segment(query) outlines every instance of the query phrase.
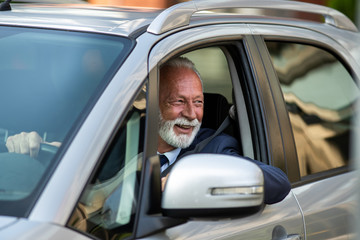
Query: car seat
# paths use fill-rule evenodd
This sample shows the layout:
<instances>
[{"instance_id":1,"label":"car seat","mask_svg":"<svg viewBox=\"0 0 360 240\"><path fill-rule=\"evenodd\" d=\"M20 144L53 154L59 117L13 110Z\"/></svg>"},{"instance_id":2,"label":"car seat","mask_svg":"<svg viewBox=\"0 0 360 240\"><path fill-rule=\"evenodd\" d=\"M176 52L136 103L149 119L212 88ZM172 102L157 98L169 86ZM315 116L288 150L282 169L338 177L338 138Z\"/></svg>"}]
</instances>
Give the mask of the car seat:
<instances>
[{"instance_id":1,"label":"car seat","mask_svg":"<svg viewBox=\"0 0 360 240\"><path fill-rule=\"evenodd\" d=\"M230 109L232 105L228 101L223 95L216 93L204 93L204 114L202 122L202 127L217 130L224 121L229 114ZM230 124L225 128L223 132L236 138L240 144L241 139L240 138L239 129L236 123L236 113L232 114Z\"/></svg>"},{"instance_id":2,"label":"car seat","mask_svg":"<svg viewBox=\"0 0 360 240\"><path fill-rule=\"evenodd\" d=\"M215 93L204 93L204 114L202 123L202 127L206 128L210 128L216 130L221 124L228 115L229 113L230 105L227 100L223 95Z\"/></svg>"}]
</instances>

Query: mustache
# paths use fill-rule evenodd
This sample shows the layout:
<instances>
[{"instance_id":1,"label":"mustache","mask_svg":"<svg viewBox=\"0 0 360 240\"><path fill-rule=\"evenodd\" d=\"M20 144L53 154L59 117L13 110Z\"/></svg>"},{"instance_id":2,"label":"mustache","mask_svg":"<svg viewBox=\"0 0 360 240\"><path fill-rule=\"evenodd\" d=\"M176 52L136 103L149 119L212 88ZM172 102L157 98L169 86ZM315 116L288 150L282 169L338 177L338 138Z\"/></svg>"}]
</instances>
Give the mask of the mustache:
<instances>
[{"instance_id":1,"label":"mustache","mask_svg":"<svg viewBox=\"0 0 360 240\"><path fill-rule=\"evenodd\" d=\"M160 119L159 124L159 134L162 139L168 144L176 148L186 148L190 146L198 132L201 126L201 122L196 119L192 120L189 120L183 117L180 117L173 120L164 120L161 115L159 115ZM189 128L193 128L191 134L189 135L185 134L181 134L177 135L174 131L174 126L176 125L182 127Z\"/></svg>"},{"instance_id":2,"label":"mustache","mask_svg":"<svg viewBox=\"0 0 360 240\"><path fill-rule=\"evenodd\" d=\"M181 118L178 118L172 121L173 124L176 125L185 125L193 127L199 126L197 125L202 124L196 119L190 121L187 119L183 117L179 117Z\"/></svg>"},{"instance_id":3,"label":"mustache","mask_svg":"<svg viewBox=\"0 0 360 240\"><path fill-rule=\"evenodd\" d=\"M191 121L184 117L179 117L173 120L164 120L161 113L159 111L159 126L161 126L165 124L168 125L173 125L171 126L178 125L187 125L192 127L196 127L202 124L202 122L198 121L198 119L191 120Z\"/></svg>"}]
</instances>

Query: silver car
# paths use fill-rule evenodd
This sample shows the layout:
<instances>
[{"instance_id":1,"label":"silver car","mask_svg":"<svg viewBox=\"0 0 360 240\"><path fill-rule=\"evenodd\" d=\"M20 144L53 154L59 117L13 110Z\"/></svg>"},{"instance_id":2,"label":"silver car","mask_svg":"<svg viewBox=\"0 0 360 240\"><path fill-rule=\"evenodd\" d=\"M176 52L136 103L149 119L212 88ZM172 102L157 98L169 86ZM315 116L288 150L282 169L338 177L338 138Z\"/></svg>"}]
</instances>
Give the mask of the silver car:
<instances>
[{"instance_id":1,"label":"silver car","mask_svg":"<svg viewBox=\"0 0 360 240\"><path fill-rule=\"evenodd\" d=\"M154 9L103 7L86 4L67 5L2 3L0 14L0 143L0 240L39 239L313 239L355 239L356 232L351 226L356 214L356 180L350 156L350 145L354 128L352 121L359 95L360 59L360 35L356 27L346 16L335 10L321 6L291 1L240 0L182 2L164 10ZM173 167L163 192L160 186L160 171L157 153L159 66L175 56L185 56L195 63L203 79L205 99L203 127L217 129L232 108L236 110L231 123L224 131L238 139L244 156L278 167L287 174L292 186L291 192L280 202L270 205L264 204L264 180L259 166L235 157L210 154L189 155ZM24 132L38 132L42 140L39 153L18 149L23 154L7 152L6 142L9 137Z\"/></svg>"}]
</instances>

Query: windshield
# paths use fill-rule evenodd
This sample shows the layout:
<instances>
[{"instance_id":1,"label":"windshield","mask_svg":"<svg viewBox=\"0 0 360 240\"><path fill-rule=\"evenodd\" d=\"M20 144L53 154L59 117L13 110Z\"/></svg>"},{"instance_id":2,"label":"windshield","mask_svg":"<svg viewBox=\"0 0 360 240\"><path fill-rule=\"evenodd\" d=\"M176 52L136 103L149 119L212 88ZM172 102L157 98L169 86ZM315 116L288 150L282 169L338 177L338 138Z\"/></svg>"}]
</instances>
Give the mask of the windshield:
<instances>
[{"instance_id":1,"label":"windshield","mask_svg":"<svg viewBox=\"0 0 360 240\"><path fill-rule=\"evenodd\" d=\"M47 178L56 164L55 155L58 149L45 144L42 145L39 154L36 158L21 154L9 153L5 143L8 137L18 133L36 131L42 138L44 142L59 141L64 143L69 135L74 131L76 122L86 115L86 109L90 109L92 100L96 99L129 53L133 43L128 39L114 36L64 31L9 27L0 27L0 161L0 215L26 216L33 204Z\"/></svg>"}]
</instances>

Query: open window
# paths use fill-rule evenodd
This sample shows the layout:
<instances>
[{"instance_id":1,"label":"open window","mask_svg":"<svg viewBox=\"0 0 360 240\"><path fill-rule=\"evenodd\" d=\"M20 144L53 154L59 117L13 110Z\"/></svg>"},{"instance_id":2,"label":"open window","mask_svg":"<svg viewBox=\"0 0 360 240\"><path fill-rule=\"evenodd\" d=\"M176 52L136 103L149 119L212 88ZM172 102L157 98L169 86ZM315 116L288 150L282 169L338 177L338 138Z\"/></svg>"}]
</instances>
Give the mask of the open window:
<instances>
[{"instance_id":1,"label":"open window","mask_svg":"<svg viewBox=\"0 0 360 240\"><path fill-rule=\"evenodd\" d=\"M229 43L207 46L180 53L173 57L184 57L192 61L200 75L204 97L204 111L201 128L189 148L181 149L173 147L173 151L181 151L176 157L176 162L161 172L162 176L167 176L167 181L162 194L162 213L166 216L177 218L233 216L252 214L260 210L264 203L263 182L262 172L258 165L250 161L241 158L243 154L243 148L241 132L249 129L249 118L243 119L242 126L236 113L247 115L247 111L240 82L245 81L243 70L239 56L240 50L233 41ZM188 116L192 113L191 117L200 119L199 109L196 105L198 97L201 93L200 85L195 74L182 69L160 70L161 75L158 79L160 86L160 109L167 113L168 109L173 109L170 120L184 116ZM231 118L223 132L233 138L224 135L220 132L215 136L213 132L217 131L227 117ZM185 64L189 66L186 61L180 60L171 64ZM163 92L168 87L177 90L169 90L170 94ZM243 139L251 142L251 137ZM245 164L253 164L254 169ZM186 128L180 125L175 128ZM233 172L234 179L230 179ZM189 100L194 101L190 105ZM244 199L252 199L248 202ZM186 83L191 87L186 87ZM182 178L186 175L186 180ZM256 176L261 176L258 180ZM245 196L242 200L240 196ZM207 141L210 137L211 141Z\"/></svg>"},{"instance_id":2,"label":"open window","mask_svg":"<svg viewBox=\"0 0 360 240\"><path fill-rule=\"evenodd\" d=\"M240 154L253 158L252 139L250 129L249 120L247 116L247 108L244 101L243 91L241 87L244 81L243 76L242 69L237 58L237 55L229 52L238 52L238 48L231 44L217 46L212 46L201 48L187 52L181 55L191 60L195 65L201 76L203 82L204 100L204 115L202 124L202 128L209 128L217 130L227 116L229 116L229 109L233 106L231 117L232 117L231 124L223 132L236 138L240 144ZM239 120L237 112L241 112L243 117Z\"/></svg>"}]
</instances>

